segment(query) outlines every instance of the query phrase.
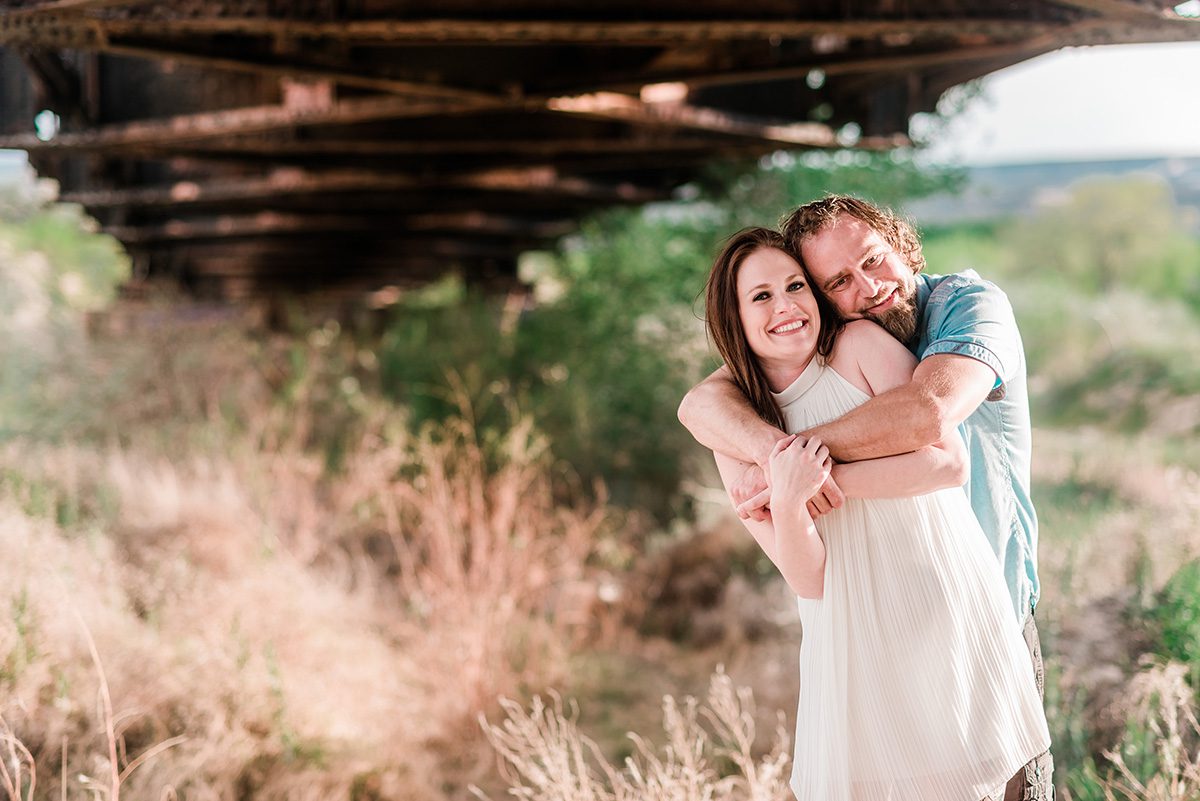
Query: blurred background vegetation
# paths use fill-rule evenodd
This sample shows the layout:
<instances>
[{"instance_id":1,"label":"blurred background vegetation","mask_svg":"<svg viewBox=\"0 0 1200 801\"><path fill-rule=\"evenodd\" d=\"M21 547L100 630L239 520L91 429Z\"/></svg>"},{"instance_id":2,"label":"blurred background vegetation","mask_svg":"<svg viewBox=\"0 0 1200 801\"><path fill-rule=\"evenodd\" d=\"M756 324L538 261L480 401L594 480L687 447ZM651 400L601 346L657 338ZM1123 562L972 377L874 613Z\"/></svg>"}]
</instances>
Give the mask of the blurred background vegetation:
<instances>
[{"instance_id":1,"label":"blurred background vegetation","mask_svg":"<svg viewBox=\"0 0 1200 801\"><path fill-rule=\"evenodd\" d=\"M471 798L469 787L504 793L475 715L499 716L498 695L524 700L554 687L583 705L582 723L609 760L639 753L623 732L653 728L663 693L701 694L717 661L757 695L761 730L795 707L796 626L786 590L731 517L710 461L674 419L681 394L717 363L704 337L699 294L720 239L746 224L773 225L786 209L835 189L903 209L965 190L967 172L919 165L909 153L778 154L757 164L718 167L674 202L596 216L551 252L529 253L520 267L530 292L486 297L458 277L397 294L389 307L327 314L297 301L286 330L267 328L251 309L209 307L180 297L116 298L131 268L117 245L31 180L11 184L0 195L0 533L7 558L0 574L2 717L29 750L41 794L216 798ZM1035 421L1035 498L1042 522L1040 624L1049 667L1048 696L1061 796L1073 799L1198 797L1193 703L1200 662L1200 328L1200 218L1159 176L1136 174L1082 179L1012 210L966 220L918 216L932 273L974 268L1006 289L1016 309L1029 357ZM101 685L115 712L95 703Z\"/></svg>"}]
</instances>

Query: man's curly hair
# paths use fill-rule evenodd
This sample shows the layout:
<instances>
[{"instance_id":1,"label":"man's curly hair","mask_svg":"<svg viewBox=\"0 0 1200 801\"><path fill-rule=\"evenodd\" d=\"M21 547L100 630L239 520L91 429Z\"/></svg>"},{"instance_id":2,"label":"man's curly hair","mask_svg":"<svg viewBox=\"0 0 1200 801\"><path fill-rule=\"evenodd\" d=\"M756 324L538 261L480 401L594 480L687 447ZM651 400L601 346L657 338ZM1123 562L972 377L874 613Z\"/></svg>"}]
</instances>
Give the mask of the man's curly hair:
<instances>
[{"instance_id":1,"label":"man's curly hair","mask_svg":"<svg viewBox=\"0 0 1200 801\"><path fill-rule=\"evenodd\" d=\"M789 250L798 258L801 251L801 245L810 238L833 224L843 215L853 216L876 230L893 250L913 269L914 274L923 270L926 264L919 239L913 227L888 209L882 209L868 202L846 195L830 195L802 205L782 219L780 229Z\"/></svg>"}]
</instances>

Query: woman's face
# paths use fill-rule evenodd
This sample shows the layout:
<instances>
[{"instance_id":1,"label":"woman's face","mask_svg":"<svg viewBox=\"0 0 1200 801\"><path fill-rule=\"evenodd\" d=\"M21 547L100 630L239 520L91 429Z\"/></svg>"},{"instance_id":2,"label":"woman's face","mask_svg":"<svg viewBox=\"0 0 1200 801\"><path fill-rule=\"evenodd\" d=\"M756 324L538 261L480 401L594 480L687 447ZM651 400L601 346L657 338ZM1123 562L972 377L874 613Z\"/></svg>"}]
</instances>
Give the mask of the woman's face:
<instances>
[{"instance_id":1,"label":"woman's face","mask_svg":"<svg viewBox=\"0 0 1200 801\"><path fill-rule=\"evenodd\" d=\"M774 390L782 390L807 365L816 350L820 326L817 302L802 268L791 256L776 248L760 248L744 259L738 271L736 281L740 321L750 349L758 358Z\"/></svg>"}]
</instances>

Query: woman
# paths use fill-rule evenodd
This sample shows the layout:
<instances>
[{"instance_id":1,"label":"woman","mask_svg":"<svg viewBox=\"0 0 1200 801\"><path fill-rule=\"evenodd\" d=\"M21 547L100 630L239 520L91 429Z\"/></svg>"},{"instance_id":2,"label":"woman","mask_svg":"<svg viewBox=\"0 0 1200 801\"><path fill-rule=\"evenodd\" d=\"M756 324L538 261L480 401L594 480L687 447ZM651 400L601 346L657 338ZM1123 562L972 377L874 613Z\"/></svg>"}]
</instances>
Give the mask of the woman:
<instances>
[{"instance_id":1,"label":"woman","mask_svg":"<svg viewBox=\"0 0 1200 801\"><path fill-rule=\"evenodd\" d=\"M819 441L790 438L780 442L769 460L770 519L745 523L797 596L803 632L796 752L791 785L799 801L966 801L1003 796L1005 781L1050 743L1026 648L1011 610L998 563L987 546L961 487L966 476L964 447L956 435L936 445L905 455L836 466L836 480L848 498L846 505L814 522L805 504L834 468ZM836 418L867 399L910 380L916 359L872 321L842 323L810 287L800 265L787 253L779 233L751 228L732 237L714 264L705 296L710 334L733 376L761 416L786 431L799 432ZM718 454L718 465L727 484L737 463Z\"/></svg>"}]
</instances>

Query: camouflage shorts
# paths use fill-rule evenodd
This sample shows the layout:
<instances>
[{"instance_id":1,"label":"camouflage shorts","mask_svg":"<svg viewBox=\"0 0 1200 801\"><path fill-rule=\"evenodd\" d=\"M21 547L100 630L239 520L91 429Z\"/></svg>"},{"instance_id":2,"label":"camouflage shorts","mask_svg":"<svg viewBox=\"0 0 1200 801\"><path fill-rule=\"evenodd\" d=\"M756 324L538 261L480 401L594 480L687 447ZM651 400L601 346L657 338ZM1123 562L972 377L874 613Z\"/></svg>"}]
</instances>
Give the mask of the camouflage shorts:
<instances>
[{"instance_id":1,"label":"camouflage shorts","mask_svg":"<svg viewBox=\"0 0 1200 801\"><path fill-rule=\"evenodd\" d=\"M1005 797L1005 801L1054 801L1053 775L1053 758L1048 750L1029 762L1010 782Z\"/></svg>"},{"instance_id":2,"label":"camouflage shorts","mask_svg":"<svg viewBox=\"0 0 1200 801\"><path fill-rule=\"evenodd\" d=\"M1029 762L1009 781L1006 788L998 788L997 792L989 796L985 801L1053 801L1054 791L1052 780L1053 768L1052 754L1048 750ZM1039 637L1033 616L1031 613L1025 623L1023 633L1032 660L1039 696L1044 698L1045 673Z\"/></svg>"},{"instance_id":3,"label":"camouflage shorts","mask_svg":"<svg viewBox=\"0 0 1200 801\"><path fill-rule=\"evenodd\" d=\"M1050 752L1046 751L1028 763L1005 785L1001 785L981 801L1053 801L1054 795L1052 780L1053 763Z\"/></svg>"}]
</instances>

